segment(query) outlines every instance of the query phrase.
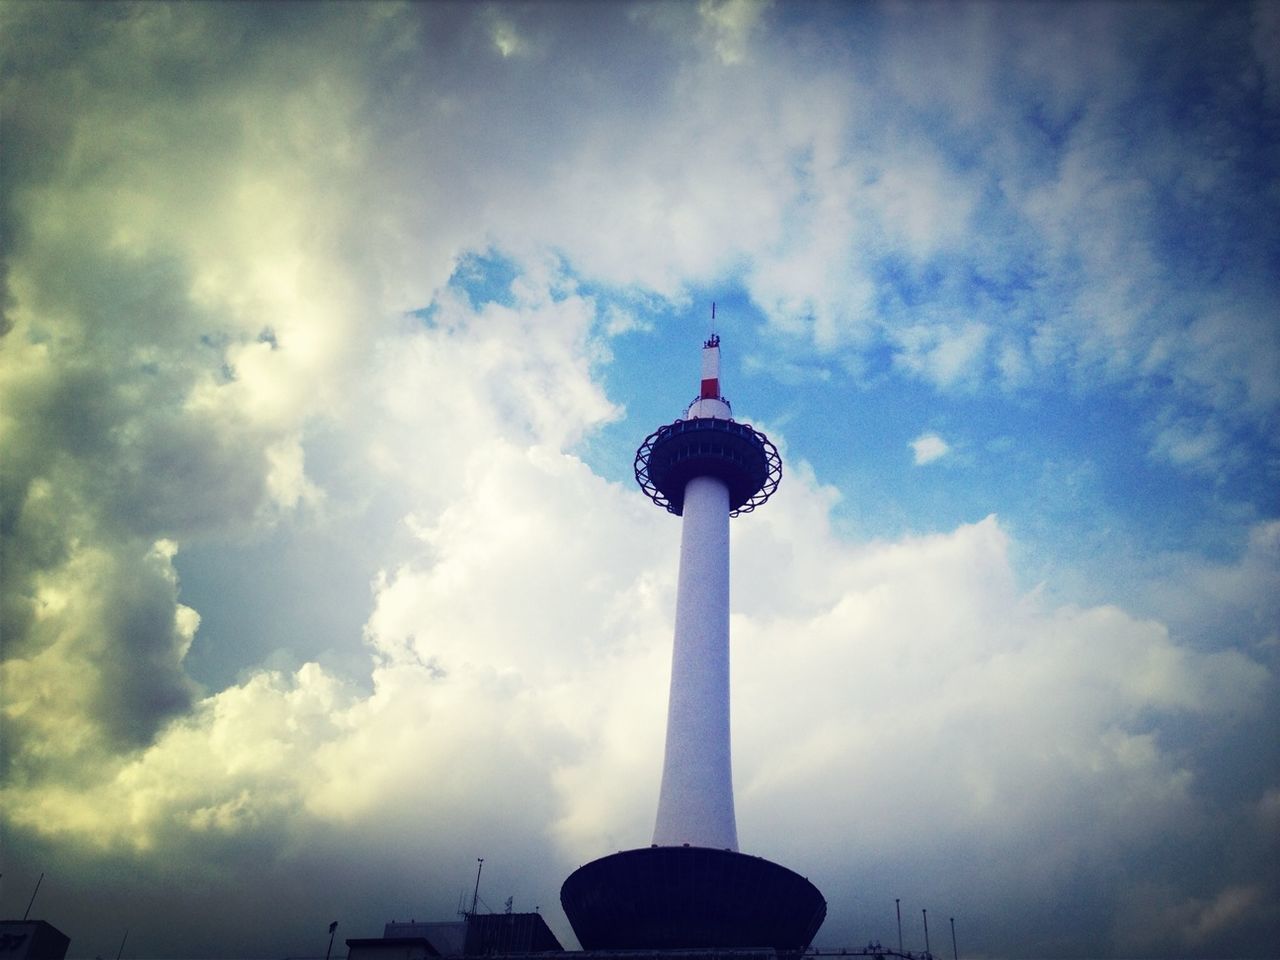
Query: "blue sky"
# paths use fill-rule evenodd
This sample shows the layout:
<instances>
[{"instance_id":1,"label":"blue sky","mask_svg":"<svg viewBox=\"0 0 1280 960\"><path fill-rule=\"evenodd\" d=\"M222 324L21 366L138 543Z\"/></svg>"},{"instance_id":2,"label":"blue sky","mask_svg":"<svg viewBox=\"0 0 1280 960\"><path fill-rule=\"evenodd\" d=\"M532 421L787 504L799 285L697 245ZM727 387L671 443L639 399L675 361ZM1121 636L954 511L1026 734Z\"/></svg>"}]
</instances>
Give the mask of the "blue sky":
<instances>
[{"instance_id":1,"label":"blue sky","mask_svg":"<svg viewBox=\"0 0 1280 960\"><path fill-rule=\"evenodd\" d=\"M376 936L387 919L450 917L484 855L486 903L540 908L569 945L558 885L580 862L650 841L660 767L679 523L647 502L631 478L635 446L693 398L713 301L734 414L768 433L784 454L784 482L768 507L733 522L734 776L742 847L808 874L830 901L821 948L894 941L893 899L910 918L955 918L967 957L1271 957L1280 934L1277 651L1280 647L1280 7L1257 4L796 4L706 0L685 4L19 4L0 8L4 104L0 191L5 293L0 338L0 511L4 705L2 913L18 914L42 870L40 909L88 957L114 948L126 926L133 957L316 956L335 916L343 936Z\"/></svg>"}]
</instances>

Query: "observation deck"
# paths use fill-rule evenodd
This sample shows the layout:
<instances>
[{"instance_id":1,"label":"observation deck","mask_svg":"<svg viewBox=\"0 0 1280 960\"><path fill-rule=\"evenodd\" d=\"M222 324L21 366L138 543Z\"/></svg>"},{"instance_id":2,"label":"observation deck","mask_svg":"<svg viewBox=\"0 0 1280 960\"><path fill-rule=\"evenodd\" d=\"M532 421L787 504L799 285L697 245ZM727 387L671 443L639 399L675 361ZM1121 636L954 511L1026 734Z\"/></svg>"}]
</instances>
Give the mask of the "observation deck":
<instances>
[{"instance_id":1,"label":"observation deck","mask_svg":"<svg viewBox=\"0 0 1280 960\"><path fill-rule=\"evenodd\" d=\"M696 476L713 476L723 481L729 489L730 517L750 512L767 501L779 484L782 472L781 460L776 448L765 435L747 424L716 417L701 417L676 421L660 428L645 439L638 450L634 462L635 477L644 492L657 504L678 516L682 515L685 486Z\"/></svg>"}]
</instances>

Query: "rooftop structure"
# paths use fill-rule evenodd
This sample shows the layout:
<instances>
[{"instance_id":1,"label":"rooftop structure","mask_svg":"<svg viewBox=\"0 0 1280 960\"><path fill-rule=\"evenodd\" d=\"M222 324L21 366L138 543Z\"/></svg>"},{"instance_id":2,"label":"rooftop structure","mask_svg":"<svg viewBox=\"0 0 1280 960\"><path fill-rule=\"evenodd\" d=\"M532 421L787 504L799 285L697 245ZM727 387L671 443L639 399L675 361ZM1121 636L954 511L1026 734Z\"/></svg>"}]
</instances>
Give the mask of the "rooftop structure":
<instances>
[{"instance_id":1,"label":"rooftop structure","mask_svg":"<svg viewBox=\"0 0 1280 960\"><path fill-rule=\"evenodd\" d=\"M54 926L43 920L0 920L0 959L5 960L63 960L69 948L69 938Z\"/></svg>"},{"instance_id":2,"label":"rooftop structure","mask_svg":"<svg viewBox=\"0 0 1280 960\"><path fill-rule=\"evenodd\" d=\"M457 957L535 955L564 952L562 946L539 913L505 913L483 914L471 912L463 920L437 922L393 921L387 923L382 938L353 938L347 940L348 960L424 960L431 957Z\"/></svg>"}]
</instances>

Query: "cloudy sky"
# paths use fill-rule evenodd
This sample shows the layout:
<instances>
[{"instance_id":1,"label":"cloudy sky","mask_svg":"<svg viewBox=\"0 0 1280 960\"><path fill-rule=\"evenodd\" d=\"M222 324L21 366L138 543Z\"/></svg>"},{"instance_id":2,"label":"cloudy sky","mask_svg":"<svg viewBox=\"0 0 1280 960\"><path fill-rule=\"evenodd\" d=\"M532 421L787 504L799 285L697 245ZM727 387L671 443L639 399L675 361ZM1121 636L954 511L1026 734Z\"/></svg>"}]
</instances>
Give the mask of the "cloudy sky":
<instances>
[{"instance_id":1,"label":"cloudy sky","mask_svg":"<svg viewBox=\"0 0 1280 960\"><path fill-rule=\"evenodd\" d=\"M3 298L0 381L3 686L3 916L20 916L42 871L35 909L71 936L73 955L144 957L323 956L331 919L342 936L377 936L388 919L452 918L483 856L482 905L541 911L569 945L558 885L581 862L650 841L661 761L679 522L645 500L631 477L635 446L693 399L713 299L734 415L767 432L784 454L785 477L773 502L733 523L734 781L742 848L807 874L831 904L819 947L895 942L894 898L902 899L906 947L923 949L922 908L941 954L954 916L962 957L1274 957L1280 926L1280 7L1276 5L703 3L328 5L11 3L1 7Z\"/></svg>"}]
</instances>

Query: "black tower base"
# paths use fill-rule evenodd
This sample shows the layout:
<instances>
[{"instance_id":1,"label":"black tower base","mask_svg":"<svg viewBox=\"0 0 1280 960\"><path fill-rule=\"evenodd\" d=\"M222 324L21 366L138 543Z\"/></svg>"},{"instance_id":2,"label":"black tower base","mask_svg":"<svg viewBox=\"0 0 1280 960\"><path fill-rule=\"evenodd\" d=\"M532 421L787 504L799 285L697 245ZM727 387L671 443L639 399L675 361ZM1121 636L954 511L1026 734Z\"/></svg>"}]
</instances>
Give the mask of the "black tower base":
<instances>
[{"instance_id":1,"label":"black tower base","mask_svg":"<svg viewBox=\"0 0 1280 960\"><path fill-rule=\"evenodd\" d=\"M653 847L617 853L586 864L571 874L561 888L561 903L584 950L732 949L767 948L783 951L805 950L825 918L826 902L814 884L790 870L766 860L731 851L696 847Z\"/></svg>"}]
</instances>

